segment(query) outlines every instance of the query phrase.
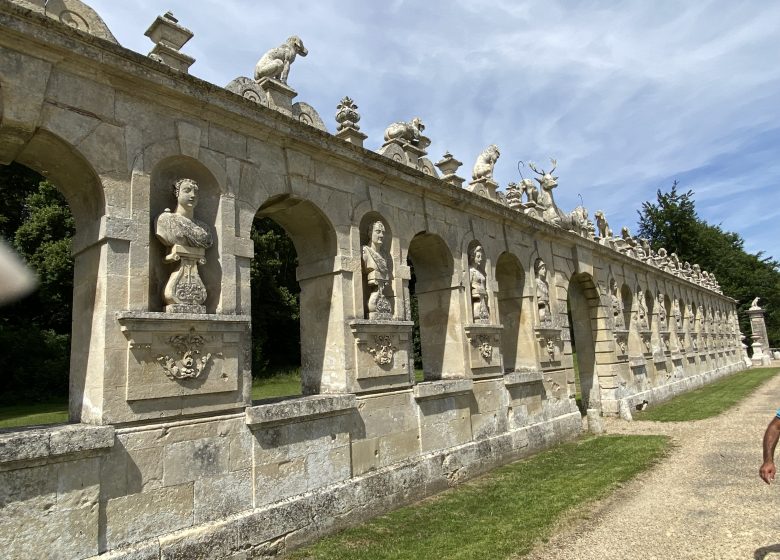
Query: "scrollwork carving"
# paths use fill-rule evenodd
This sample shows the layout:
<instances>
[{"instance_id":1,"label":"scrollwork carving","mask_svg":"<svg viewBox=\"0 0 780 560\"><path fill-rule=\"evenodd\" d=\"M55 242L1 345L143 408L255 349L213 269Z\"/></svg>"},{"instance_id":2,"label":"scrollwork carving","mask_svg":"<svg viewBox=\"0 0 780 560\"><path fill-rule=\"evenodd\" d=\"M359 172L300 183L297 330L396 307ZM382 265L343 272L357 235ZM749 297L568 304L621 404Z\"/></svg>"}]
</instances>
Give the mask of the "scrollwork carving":
<instances>
[{"instance_id":1,"label":"scrollwork carving","mask_svg":"<svg viewBox=\"0 0 780 560\"><path fill-rule=\"evenodd\" d=\"M198 378L204 371L212 357L212 353L201 354L201 350L205 342L205 337L195 334L194 327L188 334L170 336L167 341L174 349L180 353L180 357L172 357L166 354L158 356L156 360L162 367L167 377L172 380L193 379Z\"/></svg>"}]
</instances>

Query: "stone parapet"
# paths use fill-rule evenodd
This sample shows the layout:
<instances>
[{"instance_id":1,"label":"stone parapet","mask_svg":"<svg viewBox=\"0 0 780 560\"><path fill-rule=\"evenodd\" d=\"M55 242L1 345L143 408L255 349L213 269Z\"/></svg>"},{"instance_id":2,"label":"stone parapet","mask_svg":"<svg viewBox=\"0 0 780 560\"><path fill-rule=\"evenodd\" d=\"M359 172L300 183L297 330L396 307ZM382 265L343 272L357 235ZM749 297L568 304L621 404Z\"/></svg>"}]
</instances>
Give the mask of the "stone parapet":
<instances>
[{"instance_id":1,"label":"stone parapet","mask_svg":"<svg viewBox=\"0 0 780 560\"><path fill-rule=\"evenodd\" d=\"M0 432L0 468L7 463L17 463L23 461L28 461L72 459L76 456L94 451L109 450L114 444L114 426L96 426L75 424L49 427Z\"/></svg>"},{"instance_id":2,"label":"stone parapet","mask_svg":"<svg viewBox=\"0 0 780 560\"><path fill-rule=\"evenodd\" d=\"M271 426L276 424L307 420L348 413L356 407L356 396L351 394L342 395L318 395L286 400L275 403L264 404L248 407L245 412L247 426Z\"/></svg>"}]
</instances>

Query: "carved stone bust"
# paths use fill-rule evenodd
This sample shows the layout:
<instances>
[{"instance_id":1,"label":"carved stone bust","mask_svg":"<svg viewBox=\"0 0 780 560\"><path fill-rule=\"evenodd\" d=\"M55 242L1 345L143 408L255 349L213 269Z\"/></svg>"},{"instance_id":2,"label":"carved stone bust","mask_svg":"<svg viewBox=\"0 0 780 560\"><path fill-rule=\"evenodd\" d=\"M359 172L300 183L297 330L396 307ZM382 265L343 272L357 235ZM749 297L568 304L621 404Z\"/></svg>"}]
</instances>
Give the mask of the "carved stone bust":
<instances>
[{"instance_id":1,"label":"carved stone bust","mask_svg":"<svg viewBox=\"0 0 780 560\"><path fill-rule=\"evenodd\" d=\"M174 195L177 201L175 213L168 208L157 218L156 229L156 235L163 244L169 247L180 245L188 247L205 249L211 247L213 242L209 226L194 218L194 210L199 201L199 187L194 180L185 178L177 181L174 185Z\"/></svg>"},{"instance_id":2,"label":"carved stone bust","mask_svg":"<svg viewBox=\"0 0 780 560\"><path fill-rule=\"evenodd\" d=\"M540 325L550 325L552 322L552 315L550 307L549 288L546 265L542 259L538 258L535 262L534 267L536 282L536 288L538 315Z\"/></svg>"},{"instance_id":3,"label":"carved stone bust","mask_svg":"<svg viewBox=\"0 0 780 560\"><path fill-rule=\"evenodd\" d=\"M490 323L490 315L488 299L487 282L485 271L484 254L484 248L480 245L475 245L471 250L469 256L469 265L471 298L473 309L473 316L475 323Z\"/></svg>"},{"instance_id":4,"label":"carved stone bust","mask_svg":"<svg viewBox=\"0 0 780 560\"><path fill-rule=\"evenodd\" d=\"M184 178L175 182L173 192L177 202L176 210L172 212L168 208L156 219L155 230L157 238L167 247L171 248L170 252L165 258L166 263L179 264L178 268L170 275L163 292L167 312L176 313L205 313L204 303L207 297L207 290L199 275L198 266L206 263L205 252L213 243L210 227L194 217L194 212L199 200L199 188L195 180Z\"/></svg>"},{"instance_id":5,"label":"carved stone bust","mask_svg":"<svg viewBox=\"0 0 780 560\"><path fill-rule=\"evenodd\" d=\"M383 221L377 220L370 223L368 229L368 244L362 246L362 269L368 292L366 300L366 307L369 319L380 320L388 320L392 318L393 309L392 300L392 295L388 293L389 288L392 277L392 262L385 252L384 247L384 236L386 229Z\"/></svg>"}]
</instances>

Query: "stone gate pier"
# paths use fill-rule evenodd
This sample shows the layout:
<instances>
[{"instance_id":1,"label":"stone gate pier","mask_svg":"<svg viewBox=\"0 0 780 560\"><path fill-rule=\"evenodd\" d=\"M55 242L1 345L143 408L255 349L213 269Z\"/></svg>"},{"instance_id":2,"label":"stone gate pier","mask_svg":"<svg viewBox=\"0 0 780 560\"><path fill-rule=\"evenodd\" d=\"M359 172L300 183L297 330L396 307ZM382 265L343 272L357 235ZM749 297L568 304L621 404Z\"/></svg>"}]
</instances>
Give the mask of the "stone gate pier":
<instances>
[{"instance_id":1,"label":"stone gate pier","mask_svg":"<svg viewBox=\"0 0 780 560\"><path fill-rule=\"evenodd\" d=\"M457 175L461 162L449 153L434 163L427 155L430 140L420 117L389 124L377 152L365 148L356 103L346 96L336 109L336 133L330 133L316 109L295 97L295 65L306 63L305 38L293 37L262 55L256 67L222 87L191 77L185 43L194 35L169 13L155 19L147 32L154 46L146 56L121 47L96 12L78 0L0 0L0 163L19 162L47 176L64 194L76 221L69 425L0 432L0 548L6 558L241 558L273 554L409 502L581 433L583 414L616 415L646 401L652 404L744 368L735 302L722 294L714 276L623 231L615 237L603 212L563 211L554 203L555 165L533 167L535 178L500 187L492 176L502 150L494 145L475 155L470 180ZM298 253L303 397L255 404L251 401L250 264L255 255L249 231L256 216L269 217L288 231ZM412 299L418 306L424 381L414 380Z\"/></svg>"}]
</instances>

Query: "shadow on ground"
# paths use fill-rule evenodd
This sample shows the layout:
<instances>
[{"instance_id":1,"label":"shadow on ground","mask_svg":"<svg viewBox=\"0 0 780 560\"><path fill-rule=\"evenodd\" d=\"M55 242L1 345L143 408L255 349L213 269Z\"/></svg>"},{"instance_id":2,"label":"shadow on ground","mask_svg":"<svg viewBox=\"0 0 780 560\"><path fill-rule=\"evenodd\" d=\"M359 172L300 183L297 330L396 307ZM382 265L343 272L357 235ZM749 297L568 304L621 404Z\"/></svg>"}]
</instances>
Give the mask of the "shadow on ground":
<instances>
[{"instance_id":1,"label":"shadow on ground","mask_svg":"<svg viewBox=\"0 0 780 560\"><path fill-rule=\"evenodd\" d=\"M776 553L780 554L780 544L775 544L756 549L754 553L754 560L764 560L772 553Z\"/></svg>"}]
</instances>

